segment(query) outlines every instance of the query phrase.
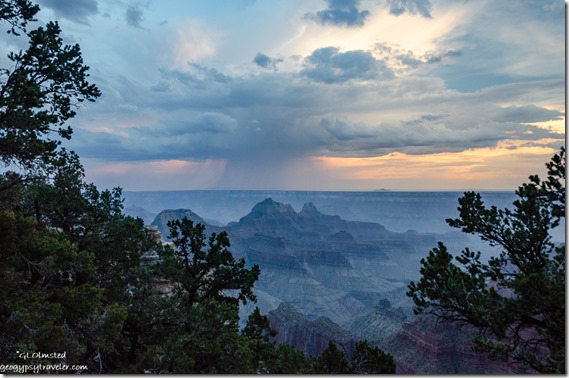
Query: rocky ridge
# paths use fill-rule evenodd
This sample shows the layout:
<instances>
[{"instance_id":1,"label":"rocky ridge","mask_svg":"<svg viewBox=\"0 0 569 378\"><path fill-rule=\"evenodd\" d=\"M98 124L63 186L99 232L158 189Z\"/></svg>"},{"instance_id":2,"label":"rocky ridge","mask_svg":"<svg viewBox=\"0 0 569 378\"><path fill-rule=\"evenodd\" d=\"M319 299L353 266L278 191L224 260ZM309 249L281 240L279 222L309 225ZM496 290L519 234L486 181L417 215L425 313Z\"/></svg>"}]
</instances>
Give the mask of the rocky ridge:
<instances>
[{"instance_id":1,"label":"rocky ridge","mask_svg":"<svg viewBox=\"0 0 569 378\"><path fill-rule=\"evenodd\" d=\"M389 231L379 224L368 222L347 221L338 216L323 214L311 203L306 203L298 213L292 206L276 202L269 198L254 206L250 213L225 227L211 226L192 211L180 209L161 212L152 223L164 234L168 220L179 219L186 216L195 222L206 224L206 233L227 231L232 244L231 249L236 257L244 257L249 264L260 264L262 274L256 286L257 304L263 313L268 313L272 326L278 329L277 341L289 343L312 355L318 355L332 339L350 354L356 340L365 339L394 355L399 373L507 373L512 371L511 367L493 362L472 352L469 341L471 335L449 326L442 327L428 317L409 317L411 304L405 293L409 281L418 278L419 260L445 235L423 234L412 231L398 233ZM452 234L451 242L461 244L460 235Z\"/></svg>"},{"instance_id":2,"label":"rocky ridge","mask_svg":"<svg viewBox=\"0 0 569 378\"><path fill-rule=\"evenodd\" d=\"M150 225L156 227L162 236L163 240L168 240L169 230L167 225L169 221L179 220L185 217L190 220L195 224L203 224L205 227L205 234L208 235L214 232L218 233L222 231L222 228L217 226L212 225L207 222L201 217L192 211L188 209L179 209L175 210L171 209L167 209L160 212L154 219Z\"/></svg>"},{"instance_id":3,"label":"rocky ridge","mask_svg":"<svg viewBox=\"0 0 569 378\"><path fill-rule=\"evenodd\" d=\"M476 334L474 329L467 326L460 326L454 323L439 320L433 316L425 315L413 317L403 323L399 331L377 343L385 351L392 354L396 362L398 374L512 374L523 373L515 367L507 363L499 361L494 361L482 355L475 353L471 348L471 339Z\"/></svg>"},{"instance_id":4,"label":"rocky ridge","mask_svg":"<svg viewBox=\"0 0 569 378\"><path fill-rule=\"evenodd\" d=\"M258 264L263 272L255 288L273 298L290 303L312 320L324 315L339 323L346 321L373 309L378 300L386 298L396 304L408 302L403 294L408 280L417 278L420 256L424 246L436 244L433 236L414 233L395 233L376 223L344 220L338 216L323 214L311 203L305 204L300 212L296 212L291 205L283 204L268 198L253 207L250 213L224 227L211 226L191 210L166 210L157 215L153 223L166 236L167 222L185 216L197 223L206 224L206 233L226 231L232 243L231 249L235 256L245 258L248 264ZM275 307L260 308L266 313Z\"/></svg>"},{"instance_id":5,"label":"rocky ridge","mask_svg":"<svg viewBox=\"0 0 569 378\"><path fill-rule=\"evenodd\" d=\"M311 321L305 316L299 312L291 305L287 303L281 303L277 309L270 311L268 315L271 327L277 329L278 333L275 338L277 343L284 343L295 346L297 348L312 356L318 356L328 345L329 341L332 341L347 353L350 356L354 349L354 340L352 335L326 317L321 317L313 321Z\"/></svg>"}]
</instances>

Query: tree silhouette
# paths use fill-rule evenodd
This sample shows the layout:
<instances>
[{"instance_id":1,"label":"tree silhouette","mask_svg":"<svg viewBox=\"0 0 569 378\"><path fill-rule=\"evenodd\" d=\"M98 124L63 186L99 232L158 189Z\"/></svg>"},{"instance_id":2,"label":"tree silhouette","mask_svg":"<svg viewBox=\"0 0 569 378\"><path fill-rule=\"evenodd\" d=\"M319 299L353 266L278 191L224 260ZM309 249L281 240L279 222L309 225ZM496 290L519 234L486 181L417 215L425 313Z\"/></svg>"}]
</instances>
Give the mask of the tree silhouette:
<instances>
[{"instance_id":1,"label":"tree silhouette","mask_svg":"<svg viewBox=\"0 0 569 378\"><path fill-rule=\"evenodd\" d=\"M428 258L422 260L421 279L410 284L408 294L416 305L415 313L426 312L441 318L475 326L480 332L473 341L474 349L496 359L515 362L541 373L565 373L565 246L551 242L550 230L558 226L565 217L565 148L547 164L548 176L544 182L537 176L530 176L530 182L522 185L516 192L519 199L514 202L512 210L485 206L479 193L467 192L459 201L459 218L446 220L451 226L459 228L464 232L477 235L486 242L501 249L500 255L489 259L488 263L481 262L481 253L466 249L457 257L453 257L442 243L429 252Z\"/></svg>"}]
</instances>

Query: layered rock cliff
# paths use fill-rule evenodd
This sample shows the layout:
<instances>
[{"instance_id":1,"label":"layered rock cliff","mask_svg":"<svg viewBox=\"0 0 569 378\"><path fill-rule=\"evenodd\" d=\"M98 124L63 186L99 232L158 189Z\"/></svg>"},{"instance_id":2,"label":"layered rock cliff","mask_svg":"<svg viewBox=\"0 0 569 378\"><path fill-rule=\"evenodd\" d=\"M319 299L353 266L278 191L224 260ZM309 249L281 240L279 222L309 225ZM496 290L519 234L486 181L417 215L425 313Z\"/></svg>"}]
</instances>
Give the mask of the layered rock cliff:
<instances>
[{"instance_id":1,"label":"layered rock cliff","mask_svg":"<svg viewBox=\"0 0 569 378\"><path fill-rule=\"evenodd\" d=\"M292 345L308 354L312 356L318 356L328 345L329 341L335 342L348 356L352 354L354 347L354 343L353 336L326 317L321 317L313 321L310 320L299 312L291 305L287 303L281 303L278 308L268 313L271 327L277 329L278 332L275 338L276 342Z\"/></svg>"},{"instance_id":2,"label":"layered rock cliff","mask_svg":"<svg viewBox=\"0 0 569 378\"><path fill-rule=\"evenodd\" d=\"M399 331L378 343L381 348L393 355L397 366L397 372L403 374L491 374L495 375L521 373L513 366L504 362L494 361L480 354L473 352L471 348L471 339L476 334L474 329L467 326L460 326L454 323L439 320L433 316L421 315L403 323Z\"/></svg>"},{"instance_id":3,"label":"layered rock cliff","mask_svg":"<svg viewBox=\"0 0 569 378\"><path fill-rule=\"evenodd\" d=\"M292 206L279 203L269 198L254 206L250 213L226 227L235 252L251 263L259 264L262 272L257 288L273 296L290 303L313 320L325 315L335 322L342 322L370 310L379 298L397 296L404 286L402 279L413 277L419 269L412 269L410 265L417 265L418 259L412 257L417 253L412 245L406 242L404 235L391 232L376 223L346 221L337 216L323 214L311 203L305 204L300 212L295 212Z\"/></svg>"},{"instance_id":4,"label":"layered rock cliff","mask_svg":"<svg viewBox=\"0 0 569 378\"><path fill-rule=\"evenodd\" d=\"M471 350L471 340L475 333L473 329L466 327L460 327L455 324L441 321L429 316L408 316L402 311L389 305L386 301L381 301L373 311L357 318L341 327L326 318L322 318L312 321L300 313L291 304L281 303L279 307L268 314L271 326L279 331L275 341L292 345L313 356L319 355L331 339L350 356L357 341L364 339L394 356L398 374L489 374L496 375L525 373L510 364L492 360Z\"/></svg>"},{"instance_id":5,"label":"layered rock cliff","mask_svg":"<svg viewBox=\"0 0 569 378\"><path fill-rule=\"evenodd\" d=\"M341 325L352 334L355 338L368 340L369 342L378 343L401 330L402 324L410 317L409 313L398 307L393 307L388 299L381 299L376 305L372 311L356 317Z\"/></svg>"},{"instance_id":6,"label":"layered rock cliff","mask_svg":"<svg viewBox=\"0 0 569 378\"><path fill-rule=\"evenodd\" d=\"M169 229L167 225L169 221L180 220L184 218L184 217L190 220L195 224L203 224L205 227L205 234L208 235L214 232L218 233L222 231L222 227L214 226L205 221L202 217L192 211L188 209L170 209L162 211L156 216L150 226L155 226L160 232L164 240L168 240L169 233L170 233Z\"/></svg>"},{"instance_id":7,"label":"layered rock cliff","mask_svg":"<svg viewBox=\"0 0 569 378\"><path fill-rule=\"evenodd\" d=\"M319 211L313 203L306 203L300 212L296 212L292 206L268 198L254 206L250 212L239 220L222 227L209 225L203 218L189 210L164 210L153 221L163 235L168 235L167 221L184 217L206 225L206 233L226 231L231 241L231 250L237 258L244 257L249 265L258 264L263 272L255 288L270 296L292 304L312 320L325 315L335 322L344 322L372 310L379 299L385 298L397 305L409 304L403 293L409 280L418 278L419 260L431 246L436 245L436 237L415 232L395 233L376 223L345 220L335 215L328 215ZM275 307L260 308L266 313Z\"/></svg>"},{"instance_id":8,"label":"layered rock cliff","mask_svg":"<svg viewBox=\"0 0 569 378\"><path fill-rule=\"evenodd\" d=\"M409 317L411 304L405 293L409 281L418 279L420 260L440 240L458 245L463 244L459 234L446 235L424 234L413 231L398 233L387 230L377 223L348 221L338 216L323 214L311 203L306 203L298 213L292 206L280 203L269 198L254 206L250 213L240 219L223 227L209 225L205 220L190 210L167 210L160 213L153 223L164 235L168 235L167 222L184 217L206 225L206 233L226 231L231 241L231 250L237 258L244 257L249 265L258 263L262 273L256 285L256 291L262 313L268 313L272 326L278 330L277 341L291 344L312 355L318 355L332 340L340 345L350 355L356 340L365 339L394 355L399 373L441 374L460 373L511 373L514 369L504 364L496 363L474 353L470 349L471 333L447 324L441 326L428 317ZM246 313L242 311L241 316L246 319Z\"/></svg>"}]
</instances>

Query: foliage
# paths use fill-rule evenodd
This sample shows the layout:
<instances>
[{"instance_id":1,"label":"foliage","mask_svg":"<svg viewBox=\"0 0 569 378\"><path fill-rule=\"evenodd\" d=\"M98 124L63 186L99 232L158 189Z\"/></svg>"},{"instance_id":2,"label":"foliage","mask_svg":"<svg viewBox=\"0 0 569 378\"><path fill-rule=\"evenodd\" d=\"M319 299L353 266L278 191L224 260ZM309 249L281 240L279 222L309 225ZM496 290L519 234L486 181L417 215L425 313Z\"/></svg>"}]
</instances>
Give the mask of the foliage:
<instances>
[{"instance_id":1,"label":"foliage","mask_svg":"<svg viewBox=\"0 0 569 378\"><path fill-rule=\"evenodd\" d=\"M161 261L156 265L155 273L166 282L166 295L162 296L158 311L155 315L155 323L150 332L155 341L154 358L150 357L151 372L159 373L224 373L247 372L250 368L250 355L244 338L238 331L238 303L255 299L251 289L259 274L258 266L246 269L244 260L235 261L229 249L229 241L225 233L213 234L209 237L208 250L203 249L206 245L203 224L195 225L187 218L169 223L174 248L166 247L160 251Z\"/></svg>"},{"instance_id":2,"label":"foliage","mask_svg":"<svg viewBox=\"0 0 569 378\"><path fill-rule=\"evenodd\" d=\"M315 367L316 373L323 374L347 374L351 373L349 363L344 352L338 349L338 347L330 340L328 346L325 348L317 359Z\"/></svg>"},{"instance_id":3,"label":"foliage","mask_svg":"<svg viewBox=\"0 0 569 378\"><path fill-rule=\"evenodd\" d=\"M352 354L351 363L351 373L358 374L395 374L396 370L396 366L392 356L384 352L380 348L369 345L367 341L363 340L356 343L355 348Z\"/></svg>"},{"instance_id":4,"label":"foliage","mask_svg":"<svg viewBox=\"0 0 569 378\"><path fill-rule=\"evenodd\" d=\"M473 341L474 349L496 359L516 362L542 373L565 373L565 246L552 244L549 232L560 224L565 215L565 148L547 164L548 176L544 182L537 176L530 176L530 182L522 185L516 192L519 199L513 203L513 209L498 209L494 206L486 208L479 193L467 192L459 201L459 218L446 220L450 225L479 236L483 240L502 249L500 255L489 259L488 263L481 262L481 253L466 249L454 259L442 243L429 252L428 258L422 260L421 277L419 283L410 283L408 295L414 300L417 313L425 311L444 319L472 325L480 331Z\"/></svg>"},{"instance_id":5,"label":"foliage","mask_svg":"<svg viewBox=\"0 0 569 378\"><path fill-rule=\"evenodd\" d=\"M255 307L254 311L249 316L246 324L241 333L248 339L250 349L252 353L252 357L255 373L268 373L273 372L273 368L269 366L270 360L274 358L275 349L272 340L276 336L277 331L271 328L268 316L262 316L259 308Z\"/></svg>"},{"instance_id":6,"label":"foliage","mask_svg":"<svg viewBox=\"0 0 569 378\"><path fill-rule=\"evenodd\" d=\"M19 33L16 29L25 33L27 23L31 21L35 21L34 16L39 10L39 6L33 4L28 0L2 0L0 3L0 20L10 25L11 27L7 32L15 35L19 35Z\"/></svg>"},{"instance_id":7,"label":"foliage","mask_svg":"<svg viewBox=\"0 0 569 378\"><path fill-rule=\"evenodd\" d=\"M267 373L274 374L314 374L315 370L314 366L315 362L313 358L292 346L287 344L279 344L273 349L272 357L268 362L268 366Z\"/></svg>"},{"instance_id":8,"label":"foliage","mask_svg":"<svg viewBox=\"0 0 569 378\"><path fill-rule=\"evenodd\" d=\"M176 283L174 289L178 294L183 295L189 309L195 304L209 298L230 303L236 304L240 301L247 304L247 299L256 300L252 290L260 272L259 266L255 265L250 269L245 268L245 259L236 261L228 248L230 244L226 231L219 234L212 233L208 241L208 251L204 250L205 244L204 226L200 224L194 225L192 220L184 219L167 222L171 232L169 236L173 241L175 250L165 249L160 266L160 270L164 277Z\"/></svg>"},{"instance_id":9,"label":"foliage","mask_svg":"<svg viewBox=\"0 0 569 378\"><path fill-rule=\"evenodd\" d=\"M375 346L371 346L366 340L356 342L354 350L350 357L350 361L348 361L346 354L338 348L334 342L330 340L328 345L322 352L314 363L312 372L318 374L396 374L396 366L392 356L384 352L379 348Z\"/></svg>"},{"instance_id":10,"label":"foliage","mask_svg":"<svg viewBox=\"0 0 569 378\"><path fill-rule=\"evenodd\" d=\"M0 68L0 160L7 166L16 164L27 168L40 168L49 162L61 142L58 138L70 139L72 128L63 126L66 121L76 115L75 109L85 100L92 101L101 94L96 86L87 82L89 68L83 64L79 45L65 45L60 35L61 31L57 23L49 22L44 26L25 33L29 40L29 46L26 51L14 52L9 53L10 68ZM23 30L27 22L32 20L39 8L26 1L3 1L0 5L0 15L12 25L12 31L16 26ZM16 6L9 10L8 6Z\"/></svg>"}]
</instances>

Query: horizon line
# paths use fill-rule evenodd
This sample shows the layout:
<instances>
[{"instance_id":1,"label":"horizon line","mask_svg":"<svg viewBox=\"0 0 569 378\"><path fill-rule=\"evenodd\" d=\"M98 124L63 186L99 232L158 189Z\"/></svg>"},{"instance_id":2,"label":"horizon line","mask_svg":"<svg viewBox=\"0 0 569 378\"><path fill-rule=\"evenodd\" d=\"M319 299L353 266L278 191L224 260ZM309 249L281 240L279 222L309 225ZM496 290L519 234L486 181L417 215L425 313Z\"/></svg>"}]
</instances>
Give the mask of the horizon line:
<instances>
[{"instance_id":1,"label":"horizon line","mask_svg":"<svg viewBox=\"0 0 569 378\"><path fill-rule=\"evenodd\" d=\"M215 191L220 192L225 191L229 192L231 191L235 192L239 191L260 192L317 192L340 193L405 193L444 192L448 193L467 192L514 192L518 189L455 189L439 190L435 189L415 190L384 189L370 190L318 190L296 189L167 189L145 190L147 189L139 190L123 190L123 193L128 192L190 192L188 191L197 192L213 192Z\"/></svg>"}]
</instances>

